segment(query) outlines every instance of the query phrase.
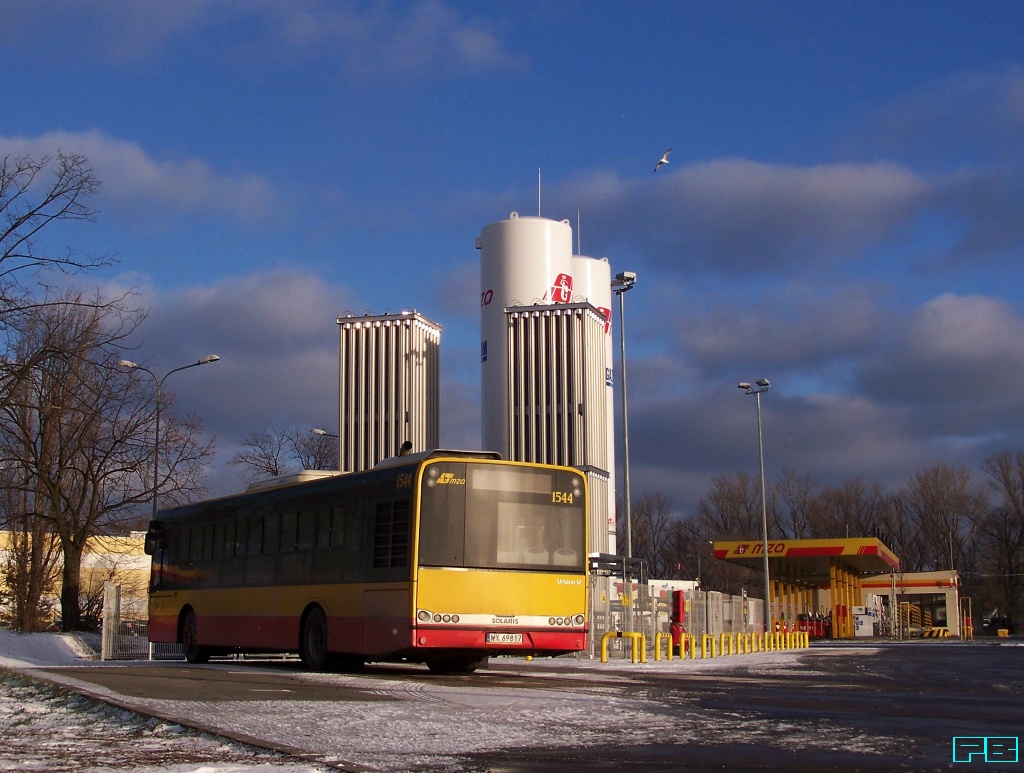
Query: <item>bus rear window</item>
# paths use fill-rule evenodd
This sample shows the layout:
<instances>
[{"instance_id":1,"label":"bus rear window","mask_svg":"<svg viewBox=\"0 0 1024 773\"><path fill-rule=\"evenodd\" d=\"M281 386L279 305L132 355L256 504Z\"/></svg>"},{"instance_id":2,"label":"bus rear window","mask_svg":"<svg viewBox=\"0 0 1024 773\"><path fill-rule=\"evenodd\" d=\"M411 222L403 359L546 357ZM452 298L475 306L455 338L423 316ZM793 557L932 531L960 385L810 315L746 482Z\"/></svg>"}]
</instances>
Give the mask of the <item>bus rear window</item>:
<instances>
[{"instance_id":1,"label":"bus rear window","mask_svg":"<svg viewBox=\"0 0 1024 773\"><path fill-rule=\"evenodd\" d=\"M582 571L585 564L585 500L581 475L562 471L546 471L507 465L476 465L464 463L439 463L426 470L421 502L420 565L561 571Z\"/></svg>"}]
</instances>

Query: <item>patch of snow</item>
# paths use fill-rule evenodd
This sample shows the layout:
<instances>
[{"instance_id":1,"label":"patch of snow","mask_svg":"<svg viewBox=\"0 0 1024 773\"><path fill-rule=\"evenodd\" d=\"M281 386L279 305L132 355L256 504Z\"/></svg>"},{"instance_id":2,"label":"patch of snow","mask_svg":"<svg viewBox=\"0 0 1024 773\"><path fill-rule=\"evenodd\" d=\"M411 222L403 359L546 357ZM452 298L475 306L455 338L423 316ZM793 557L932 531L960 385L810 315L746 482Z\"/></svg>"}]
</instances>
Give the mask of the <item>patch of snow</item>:
<instances>
[{"instance_id":1,"label":"patch of snow","mask_svg":"<svg viewBox=\"0 0 1024 773\"><path fill-rule=\"evenodd\" d=\"M0 771L44 771L51 773L66 771L157 773L324 773L324 766L296 762L279 754L232 742L214 735L200 732L105 704L53 685L33 680L23 675L0 669Z\"/></svg>"}]
</instances>

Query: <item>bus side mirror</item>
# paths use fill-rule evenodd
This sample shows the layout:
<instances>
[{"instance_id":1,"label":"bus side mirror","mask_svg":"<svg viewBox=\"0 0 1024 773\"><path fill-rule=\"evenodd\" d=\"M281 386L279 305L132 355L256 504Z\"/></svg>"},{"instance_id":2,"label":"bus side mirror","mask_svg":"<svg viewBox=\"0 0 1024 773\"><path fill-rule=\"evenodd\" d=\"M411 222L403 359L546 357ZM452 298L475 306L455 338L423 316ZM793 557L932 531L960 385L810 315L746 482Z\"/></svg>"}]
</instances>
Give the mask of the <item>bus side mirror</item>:
<instances>
[{"instance_id":1,"label":"bus side mirror","mask_svg":"<svg viewBox=\"0 0 1024 773\"><path fill-rule=\"evenodd\" d=\"M163 529L156 524L152 524L146 534L144 542L144 554L153 556L161 546L163 535Z\"/></svg>"}]
</instances>

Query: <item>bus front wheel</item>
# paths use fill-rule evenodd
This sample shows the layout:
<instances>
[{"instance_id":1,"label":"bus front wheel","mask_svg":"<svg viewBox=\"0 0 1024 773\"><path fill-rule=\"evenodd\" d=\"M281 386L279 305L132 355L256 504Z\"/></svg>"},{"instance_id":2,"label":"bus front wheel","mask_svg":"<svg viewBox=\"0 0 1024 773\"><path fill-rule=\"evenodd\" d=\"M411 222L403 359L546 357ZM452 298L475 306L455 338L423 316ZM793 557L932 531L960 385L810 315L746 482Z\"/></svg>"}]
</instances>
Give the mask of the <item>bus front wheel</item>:
<instances>
[{"instance_id":1,"label":"bus front wheel","mask_svg":"<svg viewBox=\"0 0 1024 773\"><path fill-rule=\"evenodd\" d=\"M315 671L321 671L325 669L328 663L327 624L326 616L320 607L314 607L306 616L302 629L300 639L300 656L307 669Z\"/></svg>"},{"instance_id":2,"label":"bus front wheel","mask_svg":"<svg viewBox=\"0 0 1024 773\"><path fill-rule=\"evenodd\" d=\"M182 632L182 642L187 663L200 664L207 662L209 658L209 653L207 649L199 645L197 639L197 624L195 612L190 609L186 615L183 625Z\"/></svg>"}]
</instances>

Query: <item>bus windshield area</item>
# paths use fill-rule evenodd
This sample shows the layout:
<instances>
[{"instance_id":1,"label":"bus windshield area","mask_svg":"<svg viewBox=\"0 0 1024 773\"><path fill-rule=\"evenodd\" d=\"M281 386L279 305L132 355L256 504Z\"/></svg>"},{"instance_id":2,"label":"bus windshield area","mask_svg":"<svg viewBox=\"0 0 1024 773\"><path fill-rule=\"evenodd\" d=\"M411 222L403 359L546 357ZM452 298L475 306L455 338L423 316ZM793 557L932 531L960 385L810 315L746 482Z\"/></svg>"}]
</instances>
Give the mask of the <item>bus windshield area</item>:
<instances>
[{"instance_id":1,"label":"bus windshield area","mask_svg":"<svg viewBox=\"0 0 1024 773\"><path fill-rule=\"evenodd\" d=\"M585 565L586 506L582 473L564 470L462 462L438 462L425 467L421 492L419 560L420 566L433 566L571 572L583 572Z\"/></svg>"}]
</instances>

